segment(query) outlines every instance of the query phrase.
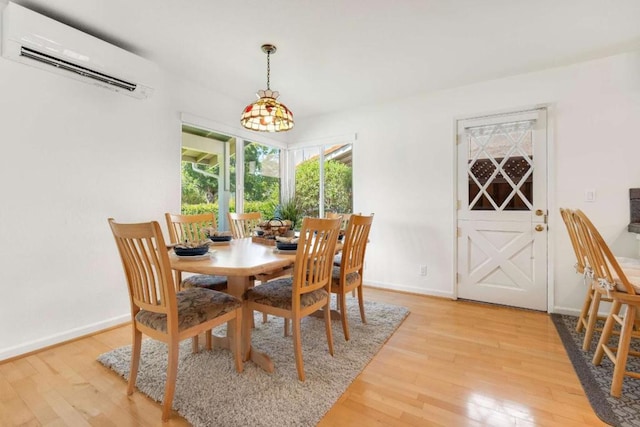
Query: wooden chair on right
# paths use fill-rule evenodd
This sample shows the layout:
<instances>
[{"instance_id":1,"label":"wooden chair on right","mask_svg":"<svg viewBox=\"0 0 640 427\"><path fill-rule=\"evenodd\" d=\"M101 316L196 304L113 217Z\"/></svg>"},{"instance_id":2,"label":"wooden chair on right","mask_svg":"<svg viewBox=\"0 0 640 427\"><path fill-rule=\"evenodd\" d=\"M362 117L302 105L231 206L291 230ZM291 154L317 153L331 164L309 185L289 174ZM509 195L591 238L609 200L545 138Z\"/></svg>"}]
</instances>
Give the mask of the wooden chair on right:
<instances>
[{"instance_id":1,"label":"wooden chair on right","mask_svg":"<svg viewBox=\"0 0 640 427\"><path fill-rule=\"evenodd\" d=\"M215 217L213 213L186 215L165 213L165 217L169 233L171 243L175 244L186 241L194 241L207 239L206 230L211 229L217 229ZM182 281L181 272L175 271L176 281L183 288L200 287L220 291L226 291L227 287L227 276L197 274L191 275Z\"/></svg>"},{"instance_id":2,"label":"wooden chair on right","mask_svg":"<svg viewBox=\"0 0 640 427\"><path fill-rule=\"evenodd\" d=\"M350 292L357 291L361 319L363 323L366 323L363 294L362 282L364 265L364 261L369 234L373 220L373 215L369 216L365 216L353 214L349 219L343 243L341 262L339 267L334 265L332 275L331 292L336 294L345 340L350 340L348 324L346 298L346 294Z\"/></svg>"},{"instance_id":3,"label":"wooden chair on right","mask_svg":"<svg viewBox=\"0 0 640 427\"><path fill-rule=\"evenodd\" d=\"M253 233L257 225L261 220L262 216L260 212L256 212L238 213L228 212L227 215L231 231L234 239L238 239L252 236Z\"/></svg>"},{"instance_id":4,"label":"wooden chair on right","mask_svg":"<svg viewBox=\"0 0 640 427\"><path fill-rule=\"evenodd\" d=\"M168 344L168 361L162 410L162 420L167 421L170 417L178 370L179 342L188 338L193 338L193 351L198 352L197 336L206 331L206 348L211 349L211 329L226 322L232 322L238 332L242 326L242 302L231 295L203 288L194 288L177 291L173 278L168 254L159 224L155 221L146 223L124 224L117 223L110 217L109 223L119 252L127 283L131 310L131 323L133 334L131 365L127 391L127 395L131 395L135 387L141 352L142 334ZM236 335L233 345L236 372L242 372L243 368L240 333Z\"/></svg>"},{"instance_id":5,"label":"wooden chair on right","mask_svg":"<svg viewBox=\"0 0 640 427\"><path fill-rule=\"evenodd\" d=\"M611 299L602 293L593 279L593 271L587 261L587 242L584 242L578 232L577 225L574 219L574 211L564 208L560 208L561 215L567 229L576 258L575 268L577 273L582 275L586 289L585 299L576 326L576 331L581 332L584 328L585 332L583 340L583 350L588 351L591 346L591 342L595 331L600 329L596 328L597 321L606 319L602 316L598 316L598 313L601 301L611 302Z\"/></svg>"},{"instance_id":6,"label":"wooden chair on right","mask_svg":"<svg viewBox=\"0 0 640 427\"><path fill-rule=\"evenodd\" d=\"M604 321L607 317L598 314L601 302L611 302L611 298L598 285L594 278L593 269L590 267L587 256L587 242L584 242L578 231L575 219L575 211L568 209L561 208L560 212L569 234L576 258L576 262L575 266L576 272L583 275L585 285L587 289L584 302L576 326L576 331L581 332L584 328L585 334L583 341L583 350L587 351L591 348L594 332L603 330L597 326L599 321ZM626 257L615 257L621 268L632 271L634 275L640 275L640 260Z\"/></svg>"},{"instance_id":7,"label":"wooden chair on right","mask_svg":"<svg viewBox=\"0 0 640 427\"><path fill-rule=\"evenodd\" d=\"M640 379L640 372L627 371L627 361L629 355L640 356L640 352L632 350L630 345L632 338L640 338L638 330L639 323L637 316L640 305L640 295L636 295L640 287L640 275L633 276L634 272L640 273L637 269L624 270L596 228L583 212L576 210L573 214L579 236L585 244L588 262L593 270L594 278L601 290L612 299L611 309L604 326L593 359L594 365L600 365L605 353L614 364L610 394L615 397L620 397L624 376ZM620 334L617 347L608 345L616 324L621 327ZM623 306L627 307L624 317L620 313Z\"/></svg>"}]
</instances>

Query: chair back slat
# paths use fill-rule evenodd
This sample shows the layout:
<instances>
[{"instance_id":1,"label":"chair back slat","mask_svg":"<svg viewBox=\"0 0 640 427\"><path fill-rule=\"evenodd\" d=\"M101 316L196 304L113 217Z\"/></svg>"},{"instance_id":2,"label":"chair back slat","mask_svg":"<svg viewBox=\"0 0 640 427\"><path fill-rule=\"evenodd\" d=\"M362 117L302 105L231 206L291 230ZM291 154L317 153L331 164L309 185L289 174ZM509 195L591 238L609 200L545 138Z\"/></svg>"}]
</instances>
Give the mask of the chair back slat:
<instances>
[{"instance_id":1,"label":"chair back slat","mask_svg":"<svg viewBox=\"0 0 640 427\"><path fill-rule=\"evenodd\" d=\"M262 216L260 212L256 212L238 213L228 212L228 218L232 234L234 239L249 237L252 235L258 224L261 220Z\"/></svg>"},{"instance_id":2,"label":"chair back slat","mask_svg":"<svg viewBox=\"0 0 640 427\"><path fill-rule=\"evenodd\" d=\"M329 290L333 261L340 225L340 219L322 219L305 217L302 224L294 266L293 279L294 308L301 294L311 292L324 287Z\"/></svg>"},{"instance_id":3,"label":"chair back slat","mask_svg":"<svg viewBox=\"0 0 640 427\"><path fill-rule=\"evenodd\" d=\"M373 222L373 215L367 216L354 214L350 216L343 243L341 267L341 275L345 276L350 273L355 272L362 273L369 233Z\"/></svg>"},{"instance_id":4,"label":"chair back slat","mask_svg":"<svg viewBox=\"0 0 640 427\"><path fill-rule=\"evenodd\" d=\"M171 243L178 243L188 241L193 241L206 240L209 229L217 230L217 226L214 214L210 213L190 215L182 215L165 213L165 215Z\"/></svg>"},{"instance_id":5,"label":"chair back slat","mask_svg":"<svg viewBox=\"0 0 640 427\"><path fill-rule=\"evenodd\" d=\"M173 280L167 251L160 227L157 222L130 224L117 224L112 218L109 221L124 269L134 315L140 310L146 310L161 313L178 313Z\"/></svg>"},{"instance_id":6,"label":"chair back slat","mask_svg":"<svg viewBox=\"0 0 640 427\"><path fill-rule=\"evenodd\" d=\"M576 264L575 268L578 273L583 274L587 263L587 256L581 243L578 234L577 228L572 211L568 209L560 208L560 213L567 229L576 259Z\"/></svg>"},{"instance_id":7,"label":"chair back slat","mask_svg":"<svg viewBox=\"0 0 640 427\"><path fill-rule=\"evenodd\" d=\"M611 289L616 288L632 295L636 294L634 286L629 281L624 271L615 257L613 253L597 229L586 215L580 210L575 210L572 214L581 243L585 250L589 267L593 270L594 279L599 282L602 286L607 286Z\"/></svg>"},{"instance_id":8,"label":"chair back slat","mask_svg":"<svg viewBox=\"0 0 640 427\"><path fill-rule=\"evenodd\" d=\"M141 301L148 304L159 299L158 294L158 290L155 285L150 284L156 282L153 271L149 267L150 263L146 254L146 245L144 240L136 240L129 238L121 238L122 246L121 255L124 259L125 270L131 285L134 300Z\"/></svg>"}]
</instances>

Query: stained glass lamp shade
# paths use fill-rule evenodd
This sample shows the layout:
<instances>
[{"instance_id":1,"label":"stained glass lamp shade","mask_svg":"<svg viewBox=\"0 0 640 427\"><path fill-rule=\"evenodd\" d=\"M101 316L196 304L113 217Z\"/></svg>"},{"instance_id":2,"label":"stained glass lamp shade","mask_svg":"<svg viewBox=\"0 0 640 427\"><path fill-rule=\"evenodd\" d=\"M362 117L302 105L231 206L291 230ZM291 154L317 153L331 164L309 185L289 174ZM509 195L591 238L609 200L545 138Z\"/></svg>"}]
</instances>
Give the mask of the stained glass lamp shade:
<instances>
[{"instance_id":1,"label":"stained glass lamp shade","mask_svg":"<svg viewBox=\"0 0 640 427\"><path fill-rule=\"evenodd\" d=\"M257 131L276 132L289 130L294 127L293 114L283 103L277 102L278 92L268 89L258 91L257 95L259 99L245 108L241 117L241 123L245 128Z\"/></svg>"},{"instance_id":2,"label":"stained glass lamp shade","mask_svg":"<svg viewBox=\"0 0 640 427\"><path fill-rule=\"evenodd\" d=\"M294 126L293 113L283 104L277 101L280 92L270 90L270 55L276 51L276 47L269 44L262 45L263 52L267 53L267 89L257 91L258 100L245 108L241 116L241 123L243 127L254 131L273 132L277 132L290 130Z\"/></svg>"}]
</instances>

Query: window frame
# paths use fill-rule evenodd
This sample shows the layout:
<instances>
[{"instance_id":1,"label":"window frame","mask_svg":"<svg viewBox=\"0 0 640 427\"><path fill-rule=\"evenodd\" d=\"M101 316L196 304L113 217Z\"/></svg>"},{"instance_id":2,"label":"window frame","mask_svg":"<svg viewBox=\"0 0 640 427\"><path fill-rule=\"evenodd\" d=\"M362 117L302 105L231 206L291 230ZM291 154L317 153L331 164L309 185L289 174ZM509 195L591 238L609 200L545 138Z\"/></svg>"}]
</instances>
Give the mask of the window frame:
<instances>
[{"instance_id":1,"label":"window frame","mask_svg":"<svg viewBox=\"0 0 640 427\"><path fill-rule=\"evenodd\" d=\"M292 151L309 148L317 148L319 152L320 170L320 187L319 214L322 218L325 214L324 190L325 186L325 150L336 145L351 145L352 154L355 150L357 137L355 133L322 138L311 140L304 140L289 144L268 137L269 133L260 133L219 123L212 120L186 113L181 113L179 126L181 135L183 124L225 135L236 139L235 154L235 173L236 177L235 188L235 200L236 212L244 212L244 192L245 188L244 177L245 170L244 159L245 142L253 142L280 149L280 200L286 200L295 191L295 166L291 164L293 160ZM229 143L226 143L224 161L224 189L225 193L230 193L230 162ZM219 215L218 227L226 229L228 227L226 215ZM229 204L226 198L219 203L219 209L228 211ZM352 161L352 170L354 165Z\"/></svg>"},{"instance_id":2,"label":"window frame","mask_svg":"<svg viewBox=\"0 0 640 427\"><path fill-rule=\"evenodd\" d=\"M291 152L301 149L308 149L317 148L320 163L319 192L319 217L324 217L326 213L325 210L325 199L324 195L325 191L325 153L328 148L337 145L351 145L352 154L352 158L355 158L354 154L356 146L357 134L347 134L337 136L317 139L290 144L286 150L287 159L286 160L286 185L282 185L283 192L280 198L286 198L289 194L293 194L295 189L295 165L293 165L294 158ZM352 184L353 194L355 194L354 184L352 179ZM352 159L352 171L355 163Z\"/></svg>"}]
</instances>

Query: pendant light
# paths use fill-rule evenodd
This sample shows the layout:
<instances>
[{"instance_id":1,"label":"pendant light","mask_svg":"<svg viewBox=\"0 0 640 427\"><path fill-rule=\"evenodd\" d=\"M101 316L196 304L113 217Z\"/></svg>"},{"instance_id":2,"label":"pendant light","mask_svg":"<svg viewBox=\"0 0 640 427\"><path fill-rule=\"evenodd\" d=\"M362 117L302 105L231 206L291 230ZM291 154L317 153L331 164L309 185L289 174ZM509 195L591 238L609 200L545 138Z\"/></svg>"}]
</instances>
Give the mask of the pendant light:
<instances>
[{"instance_id":1,"label":"pendant light","mask_svg":"<svg viewBox=\"0 0 640 427\"><path fill-rule=\"evenodd\" d=\"M283 104L277 101L280 92L270 90L270 55L276 53L276 46L269 44L264 44L261 48L267 55L267 89L257 91L258 100L244 108L241 118L241 122L242 126L250 130L266 132L277 132L290 130L294 126L293 113Z\"/></svg>"}]
</instances>

